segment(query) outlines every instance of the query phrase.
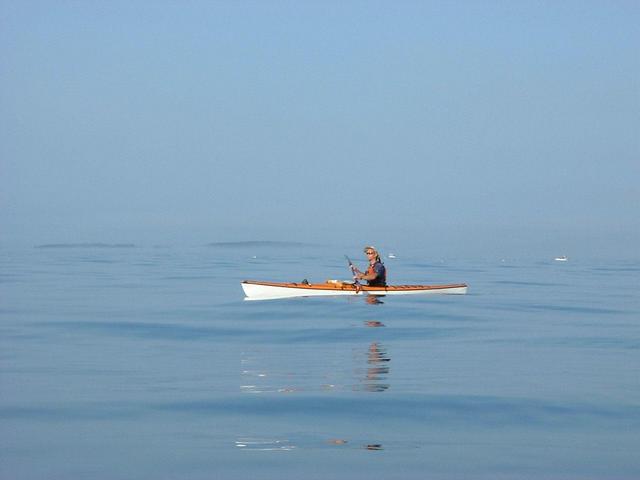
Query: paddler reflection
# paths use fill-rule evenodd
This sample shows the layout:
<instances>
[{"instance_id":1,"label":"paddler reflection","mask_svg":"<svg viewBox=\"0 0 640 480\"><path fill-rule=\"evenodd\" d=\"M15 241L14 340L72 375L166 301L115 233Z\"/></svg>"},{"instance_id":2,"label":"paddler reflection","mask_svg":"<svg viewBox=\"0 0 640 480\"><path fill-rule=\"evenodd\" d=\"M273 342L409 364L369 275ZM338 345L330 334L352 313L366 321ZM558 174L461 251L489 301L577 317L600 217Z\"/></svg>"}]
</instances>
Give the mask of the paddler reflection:
<instances>
[{"instance_id":1,"label":"paddler reflection","mask_svg":"<svg viewBox=\"0 0 640 480\"><path fill-rule=\"evenodd\" d=\"M380 299L381 297L382 296L372 295L368 295L365 297L365 301L369 304L375 305L379 305L385 303Z\"/></svg>"},{"instance_id":2,"label":"paddler reflection","mask_svg":"<svg viewBox=\"0 0 640 480\"><path fill-rule=\"evenodd\" d=\"M386 348L377 342L374 342L369 345L366 357L367 366L365 372L365 376L360 386L360 389L371 392L382 392L387 390L390 386L386 381L388 377L390 370L388 363L390 360Z\"/></svg>"}]
</instances>

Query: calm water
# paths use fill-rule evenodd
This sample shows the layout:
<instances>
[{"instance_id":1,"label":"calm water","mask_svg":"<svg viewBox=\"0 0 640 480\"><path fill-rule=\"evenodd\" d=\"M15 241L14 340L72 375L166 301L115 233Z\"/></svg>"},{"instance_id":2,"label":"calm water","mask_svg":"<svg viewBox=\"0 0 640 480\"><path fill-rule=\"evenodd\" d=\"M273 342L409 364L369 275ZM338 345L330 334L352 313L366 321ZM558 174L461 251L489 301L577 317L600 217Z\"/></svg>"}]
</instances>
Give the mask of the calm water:
<instances>
[{"instance_id":1,"label":"calm water","mask_svg":"<svg viewBox=\"0 0 640 480\"><path fill-rule=\"evenodd\" d=\"M316 247L250 244L195 248L44 248L0 251L0 478L5 479L274 479L291 478L322 479L540 479L640 479L640 262L536 259L424 259L419 252L396 252L398 258L386 260L392 283L469 283L468 296L388 297L374 305L361 298L318 298L245 302L239 283L243 279L323 281L330 278L348 278L343 252L364 264L358 248L347 251Z\"/></svg>"}]
</instances>

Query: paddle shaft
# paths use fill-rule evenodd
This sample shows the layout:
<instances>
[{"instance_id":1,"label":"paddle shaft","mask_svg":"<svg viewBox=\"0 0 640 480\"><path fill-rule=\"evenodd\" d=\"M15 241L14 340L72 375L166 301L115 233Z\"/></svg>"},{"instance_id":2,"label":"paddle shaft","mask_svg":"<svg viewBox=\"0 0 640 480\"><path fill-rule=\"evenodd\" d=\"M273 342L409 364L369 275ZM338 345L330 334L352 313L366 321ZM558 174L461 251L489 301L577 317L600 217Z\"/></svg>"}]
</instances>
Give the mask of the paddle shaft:
<instances>
[{"instance_id":1,"label":"paddle shaft","mask_svg":"<svg viewBox=\"0 0 640 480\"><path fill-rule=\"evenodd\" d=\"M356 274L356 268L353 264L350 259L346 254L345 257L346 258L353 275L354 275L354 280L356 285L360 285L359 284Z\"/></svg>"}]
</instances>

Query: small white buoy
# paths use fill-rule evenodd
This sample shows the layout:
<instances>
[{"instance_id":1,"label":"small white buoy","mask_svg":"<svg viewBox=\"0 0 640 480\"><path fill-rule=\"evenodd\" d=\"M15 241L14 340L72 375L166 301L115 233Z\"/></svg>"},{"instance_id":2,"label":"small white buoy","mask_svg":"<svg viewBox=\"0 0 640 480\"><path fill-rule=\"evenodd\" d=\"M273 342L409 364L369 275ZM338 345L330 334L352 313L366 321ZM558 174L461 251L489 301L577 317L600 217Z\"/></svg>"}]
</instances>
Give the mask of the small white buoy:
<instances>
[{"instance_id":1,"label":"small white buoy","mask_svg":"<svg viewBox=\"0 0 640 480\"><path fill-rule=\"evenodd\" d=\"M560 256L555 258L555 261L564 262L568 261L568 258L565 256Z\"/></svg>"},{"instance_id":2,"label":"small white buoy","mask_svg":"<svg viewBox=\"0 0 640 480\"><path fill-rule=\"evenodd\" d=\"M396 257L396 255L392 253L390 253L389 255L388 253L388 258L393 259L397 258Z\"/></svg>"}]
</instances>

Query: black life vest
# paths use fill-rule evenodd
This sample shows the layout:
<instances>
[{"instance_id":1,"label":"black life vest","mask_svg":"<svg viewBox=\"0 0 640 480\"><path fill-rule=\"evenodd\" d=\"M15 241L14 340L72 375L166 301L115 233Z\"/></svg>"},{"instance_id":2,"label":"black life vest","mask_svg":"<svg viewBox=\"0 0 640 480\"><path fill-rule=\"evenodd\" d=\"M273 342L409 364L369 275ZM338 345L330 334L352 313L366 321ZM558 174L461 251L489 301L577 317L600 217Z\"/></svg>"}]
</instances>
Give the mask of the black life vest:
<instances>
[{"instance_id":1,"label":"black life vest","mask_svg":"<svg viewBox=\"0 0 640 480\"><path fill-rule=\"evenodd\" d=\"M386 286L386 269L383 263L378 260L373 265L369 265L366 274L370 275L372 274L377 276L374 280L369 280L368 283L369 286ZM375 268L378 264L381 268L381 274L377 273Z\"/></svg>"}]
</instances>

